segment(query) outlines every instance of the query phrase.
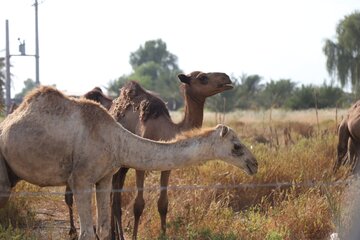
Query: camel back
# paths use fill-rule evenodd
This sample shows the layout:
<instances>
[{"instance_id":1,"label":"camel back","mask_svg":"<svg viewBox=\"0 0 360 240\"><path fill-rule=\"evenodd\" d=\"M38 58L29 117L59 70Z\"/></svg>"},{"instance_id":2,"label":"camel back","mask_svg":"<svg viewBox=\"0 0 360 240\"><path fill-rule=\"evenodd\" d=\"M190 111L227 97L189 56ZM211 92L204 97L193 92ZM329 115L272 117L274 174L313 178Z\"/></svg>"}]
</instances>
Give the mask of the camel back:
<instances>
[{"instance_id":1,"label":"camel back","mask_svg":"<svg viewBox=\"0 0 360 240\"><path fill-rule=\"evenodd\" d=\"M39 114L45 113L49 115L55 115L60 117L65 118L69 116L75 111L80 111L80 113L84 123L93 129L95 125L106 123L114 122L114 120L108 112L98 103L91 100L86 99L82 98L79 99L66 96L55 88L46 86L41 86L35 89L25 96L24 100L16 110L15 109L14 116L17 112L26 111L29 107L33 111L41 113ZM35 107L30 107L30 103L34 103Z\"/></svg>"},{"instance_id":2,"label":"camel back","mask_svg":"<svg viewBox=\"0 0 360 240\"><path fill-rule=\"evenodd\" d=\"M140 86L137 82L133 81L129 81L121 88L120 92L120 96L113 101L113 110L116 114L115 118L119 119L123 116L125 112L129 107L133 107L134 111L139 111L139 116L141 121L145 122L149 119L155 119L162 115L165 115L170 118L169 112L164 101L158 97L150 93Z\"/></svg>"}]
</instances>

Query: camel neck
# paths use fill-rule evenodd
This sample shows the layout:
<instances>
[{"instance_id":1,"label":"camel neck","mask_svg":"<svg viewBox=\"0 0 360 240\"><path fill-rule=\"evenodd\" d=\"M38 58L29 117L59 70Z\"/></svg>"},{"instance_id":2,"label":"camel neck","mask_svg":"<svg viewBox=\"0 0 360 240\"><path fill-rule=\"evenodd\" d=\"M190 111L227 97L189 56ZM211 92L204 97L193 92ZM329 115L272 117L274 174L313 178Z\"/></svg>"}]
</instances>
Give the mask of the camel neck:
<instances>
[{"instance_id":1,"label":"camel neck","mask_svg":"<svg viewBox=\"0 0 360 240\"><path fill-rule=\"evenodd\" d=\"M185 87L184 92L185 105L184 108L184 117L182 121L180 123L181 129L182 131L187 130L194 128L199 128L202 126L203 120L203 115L205 100L205 98L193 95L190 90Z\"/></svg>"},{"instance_id":2,"label":"camel neck","mask_svg":"<svg viewBox=\"0 0 360 240\"><path fill-rule=\"evenodd\" d=\"M115 167L125 166L130 168L134 168L138 170L145 170L162 171L186 167L206 161L214 158L214 153L211 144L206 143L207 138L201 136L177 141L175 142L159 142L142 138L128 131L119 125L119 130L115 139L114 150L116 153L114 165Z\"/></svg>"}]
</instances>

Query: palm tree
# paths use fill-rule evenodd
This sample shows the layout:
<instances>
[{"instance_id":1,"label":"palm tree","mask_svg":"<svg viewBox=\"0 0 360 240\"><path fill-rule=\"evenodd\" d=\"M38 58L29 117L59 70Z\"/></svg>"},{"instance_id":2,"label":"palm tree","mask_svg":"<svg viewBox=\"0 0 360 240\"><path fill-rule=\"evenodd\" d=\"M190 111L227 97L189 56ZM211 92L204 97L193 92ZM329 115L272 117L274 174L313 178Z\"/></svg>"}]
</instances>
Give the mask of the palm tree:
<instances>
[{"instance_id":1,"label":"palm tree","mask_svg":"<svg viewBox=\"0 0 360 240\"><path fill-rule=\"evenodd\" d=\"M356 11L351 14L346 16L341 20L337 26L336 31L336 43L329 39L327 39L323 48L324 53L327 58L326 66L328 71L330 75L336 75L342 87L350 83L354 94L359 95L360 91L360 12Z\"/></svg>"}]
</instances>

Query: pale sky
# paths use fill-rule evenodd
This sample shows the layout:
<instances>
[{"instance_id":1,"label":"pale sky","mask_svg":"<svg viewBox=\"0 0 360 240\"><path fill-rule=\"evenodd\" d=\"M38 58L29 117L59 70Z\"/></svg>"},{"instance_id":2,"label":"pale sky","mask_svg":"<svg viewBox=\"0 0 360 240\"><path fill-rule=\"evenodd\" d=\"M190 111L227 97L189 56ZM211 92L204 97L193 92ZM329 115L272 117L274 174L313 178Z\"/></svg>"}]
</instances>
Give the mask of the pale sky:
<instances>
[{"instance_id":1,"label":"pale sky","mask_svg":"<svg viewBox=\"0 0 360 240\"><path fill-rule=\"evenodd\" d=\"M186 73L197 70L208 72L223 72L237 77L243 74L257 74L263 77L263 82L281 79L290 79L300 84L322 84L324 80L331 81L325 66L326 59L322 49L326 38L334 39L336 26L343 17L360 9L360 0L224 0L220 1L208 0L107 0L100 1L88 0L39 0L39 39L40 61L40 82L45 85L55 84L59 89L73 93L82 94L97 86L104 88L111 81L124 74L128 74L132 71L129 61L129 54L135 51L148 40L162 39L167 45L168 51L178 56L178 65ZM9 19L10 41L10 54L18 54L18 37L26 41L26 54L35 54L35 21L34 0L0 0L0 57L5 56L5 19ZM23 87L23 81L29 78L35 79L35 57L12 57L12 94L20 92Z\"/></svg>"}]
</instances>

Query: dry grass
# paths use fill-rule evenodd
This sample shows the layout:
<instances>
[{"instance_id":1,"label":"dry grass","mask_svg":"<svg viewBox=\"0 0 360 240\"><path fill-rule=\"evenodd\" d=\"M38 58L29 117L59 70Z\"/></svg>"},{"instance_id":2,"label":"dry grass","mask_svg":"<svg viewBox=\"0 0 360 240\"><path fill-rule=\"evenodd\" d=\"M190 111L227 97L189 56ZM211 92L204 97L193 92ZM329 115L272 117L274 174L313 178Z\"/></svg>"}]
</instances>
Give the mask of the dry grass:
<instances>
[{"instance_id":1,"label":"dry grass","mask_svg":"<svg viewBox=\"0 0 360 240\"><path fill-rule=\"evenodd\" d=\"M231 113L225 116L225 123L235 129L247 146L253 145L253 151L259 162L259 172L254 176L249 176L240 170L221 161L212 161L199 166L171 171L170 186L183 186L169 189L169 206L167 236L160 236L160 221L157 211L158 190L145 191L146 206L141 221L139 232L139 239L252 239L276 240L281 239L329 239L329 235L337 229L337 225L341 222L345 212L341 207L341 201L343 197L344 185L324 185L312 183L329 183L346 178L348 169L343 167L335 176L331 171L336 154L337 138L335 132L337 124L345 110L340 110L336 118L335 110L327 110L319 111L317 119L315 111L292 112L276 110L269 112L252 112L248 111ZM124 226L127 234L131 235L133 222L132 207L135 192L124 193ZM159 185L159 172L150 172L144 187L152 188ZM205 126L213 126L217 121L214 114L205 113ZM133 188L135 184L135 173L131 170L125 184L127 188ZM264 184L283 183L293 183L293 186L265 186ZM262 136L269 142L259 143L253 136ZM242 184L263 184L259 187L242 187ZM176 120L180 120L177 113L172 113ZM193 188L193 186L209 186L204 188ZM43 201L52 201L44 196Z\"/></svg>"}]
</instances>

